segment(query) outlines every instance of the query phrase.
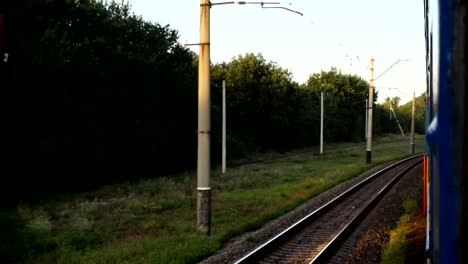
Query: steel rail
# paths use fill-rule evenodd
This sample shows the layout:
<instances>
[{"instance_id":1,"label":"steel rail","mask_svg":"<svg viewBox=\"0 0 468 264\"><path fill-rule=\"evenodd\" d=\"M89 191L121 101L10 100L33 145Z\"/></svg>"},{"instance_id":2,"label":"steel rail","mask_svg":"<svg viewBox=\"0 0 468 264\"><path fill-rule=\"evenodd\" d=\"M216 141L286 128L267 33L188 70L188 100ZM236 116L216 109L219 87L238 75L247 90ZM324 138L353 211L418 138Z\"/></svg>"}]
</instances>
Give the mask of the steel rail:
<instances>
[{"instance_id":1,"label":"steel rail","mask_svg":"<svg viewBox=\"0 0 468 264\"><path fill-rule=\"evenodd\" d=\"M361 221L375 206L391 188L394 184L395 185L402 176L407 174L410 171L416 166L423 161L418 161L413 164L401 172L396 176L388 183L363 207L361 209L355 217L332 239L330 241L314 258L309 264L313 264L324 263L332 256L335 251L346 239L348 234L352 232Z\"/></svg>"},{"instance_id":2,"label":"steel rail","mask_svg":"<svg viewBox=\"0 0 468 264\"><path fill-rule=\"evenodd\" d=\"M292 225L274 237L258 247L240 259L233 263L239 264L248 263L253 263L261 259L275 248L276 248L294 235L298 233L306 226L322 215L327 212L337 204L349 196L363 186L375 178L388 171L404 163L417 158L422 157L422 155L420 154L396 162L374 173L358 183L354 185L342 193L319 208L315 210Z\"/></svg>"}]
</instances>

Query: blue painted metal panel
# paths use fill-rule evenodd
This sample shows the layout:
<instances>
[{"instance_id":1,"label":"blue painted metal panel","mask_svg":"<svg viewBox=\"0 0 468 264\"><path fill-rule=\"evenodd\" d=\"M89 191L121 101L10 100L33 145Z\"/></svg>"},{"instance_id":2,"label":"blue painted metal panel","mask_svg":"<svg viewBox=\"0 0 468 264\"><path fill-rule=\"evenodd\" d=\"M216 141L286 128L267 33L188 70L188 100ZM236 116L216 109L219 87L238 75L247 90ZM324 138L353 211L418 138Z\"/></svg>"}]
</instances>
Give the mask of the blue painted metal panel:
<instances>
[{"instance_id":1,"label":"blue painted metal panel","mask_svg":"<svg viewBox=\"0 0 468 264\"><path fill-rule=\"evenodd\" d=\"M452 53L452 1L440 0L439 5L439 71L434 73L438 75L438 120L437 139L439 166L435 171L438 182L435 186L438 196L439 209L436 216L439 219L438 230L439 241L435 241L437 244L439 256L434 259L435 263L457 263L457 256L459 255L457 243L457 217L456 219L458 205L457 196L457 186L456 177L453 164L453 144L460 144L454 141L453 134L454 134L453 127L452 88L450 76L450 72Z\"/></svg>"}]
</instances>

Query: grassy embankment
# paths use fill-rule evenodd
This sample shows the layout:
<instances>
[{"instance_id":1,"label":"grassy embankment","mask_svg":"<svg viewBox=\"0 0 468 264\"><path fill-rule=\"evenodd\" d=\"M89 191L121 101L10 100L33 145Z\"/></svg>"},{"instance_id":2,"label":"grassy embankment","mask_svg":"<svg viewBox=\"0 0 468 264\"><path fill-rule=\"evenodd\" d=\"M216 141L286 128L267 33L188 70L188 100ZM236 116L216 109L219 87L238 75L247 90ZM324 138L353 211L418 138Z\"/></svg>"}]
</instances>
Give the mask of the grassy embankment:
<instances>
[{"instance_id":1,"label":"grassy embankment","mask_svg":"<svg viewBox=\"0 0 468 264\"><path fill-rule=\"evenodd\" d=\"M64 196L35 204L20 204L16 211L3 214L0 228L9 227L8 245L0 245L1 253L11 257L20 254L30 263L189 263L198 261L219 249L223 243L234 236L259 227L267 221L281 215L321 192L339 183L347 180L380 163L408 156L408 139L397 135L376 138L373 147L373 164L365 165L365 142L325 145L325 155L303 154L228 169L226 174L221 175L219 167L212 171L212 235L208 238L196 230L196 172L191 172L129 184L120 184L105 186L95 191ZM423 152L424 136L417 136L416 153ZM14 223L16 231L10 227Z\"/></svg>"}]
</instances>

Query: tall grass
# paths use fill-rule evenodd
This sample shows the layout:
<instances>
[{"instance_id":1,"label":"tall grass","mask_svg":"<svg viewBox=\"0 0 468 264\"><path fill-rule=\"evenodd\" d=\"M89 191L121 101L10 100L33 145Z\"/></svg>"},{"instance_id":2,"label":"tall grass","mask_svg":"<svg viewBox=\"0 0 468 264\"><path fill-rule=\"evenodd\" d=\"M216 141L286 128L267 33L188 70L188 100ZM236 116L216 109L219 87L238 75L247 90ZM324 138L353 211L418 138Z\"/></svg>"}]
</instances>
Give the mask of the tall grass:
<instances>
[{"instance_id":1,"label":"tall grass","mask_svg":"<svg viewBox=\"0 0 468 264\"><path fill-rule=\"evenodd\" d=\"M326 153L320 156L309 153L288 157L284 156L271 161L229 168L226 174L221 174L217 168L211 172L212 190L212 235L208 238L196 229L196 174L191 172L128 184L105 186L95 191L72 195L36 204L20 204L14 211L3 212L10 221L4 225L0 225L0 233L13 226L15 243L2 243L0 248L10 260L20 260L29 263L194 263L215 252L229 239L236 235L262 226L265 222L281 215L320 193L380 163L408 156L409 142L393 135L382 138L377 138L373 146L373 164L365 165L365 143L348 143L329 145L325 148ZM423 151L424 141L421 135L417 140L417 151Z\"/></svg>"}]
</instances>

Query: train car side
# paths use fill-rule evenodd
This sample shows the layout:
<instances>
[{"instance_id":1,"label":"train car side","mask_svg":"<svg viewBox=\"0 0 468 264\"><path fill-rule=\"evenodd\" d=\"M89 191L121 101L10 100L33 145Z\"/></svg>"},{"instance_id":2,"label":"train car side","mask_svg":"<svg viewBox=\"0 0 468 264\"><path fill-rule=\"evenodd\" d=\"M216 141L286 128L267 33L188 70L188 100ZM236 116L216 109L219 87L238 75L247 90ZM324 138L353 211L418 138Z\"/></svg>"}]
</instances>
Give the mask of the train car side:
<instances>
[{"instance_id":1,"label":"train car side","mask_svg":"<svg viewBox=\"0 0 468 264\"><path fill-rule=\"evenodd\" d=\"M428 144L426 151L428 161L427 176L428 205L427 209L428 228L426 248L431 263L468 263L468 250L467 236L468 212L467 183L468 151L466 139L467 129L466 78L467 74L466 67L466 1L458 0L442 1L432 1L424 0L424 7L426 42L427 88L426 123L426 135Z\"/></svg>"}]
</instances>

